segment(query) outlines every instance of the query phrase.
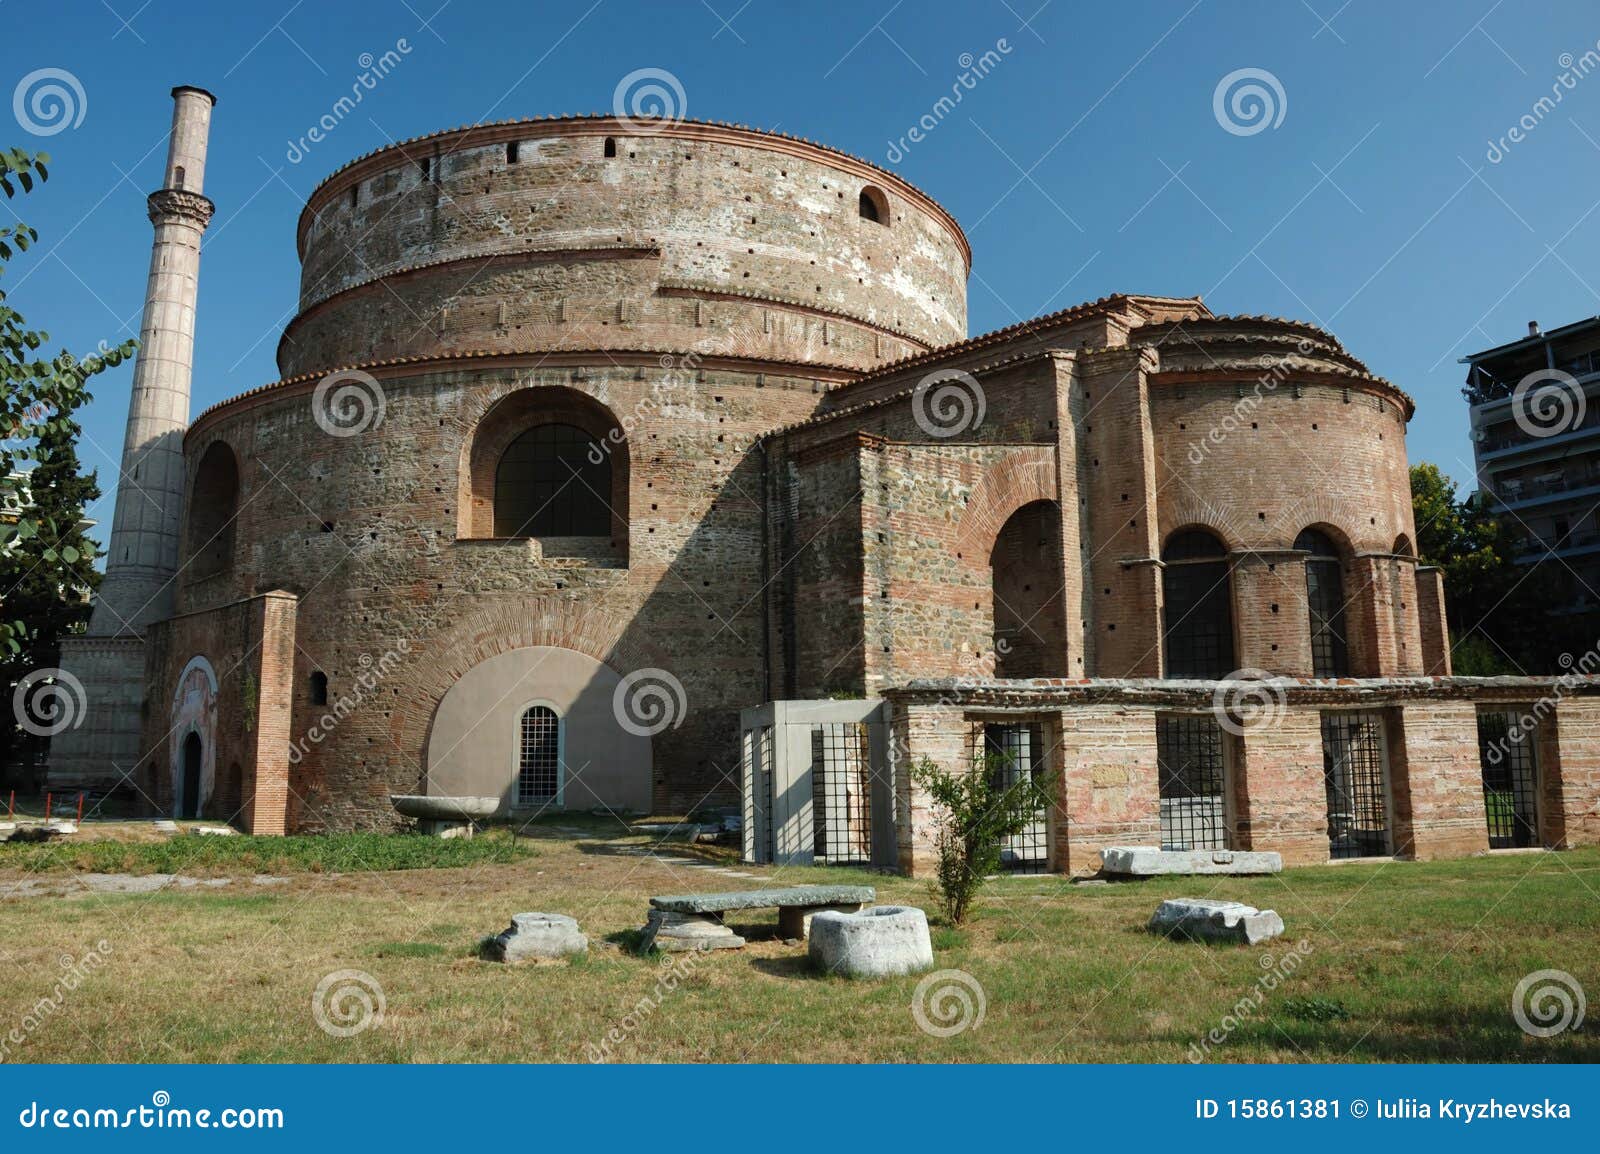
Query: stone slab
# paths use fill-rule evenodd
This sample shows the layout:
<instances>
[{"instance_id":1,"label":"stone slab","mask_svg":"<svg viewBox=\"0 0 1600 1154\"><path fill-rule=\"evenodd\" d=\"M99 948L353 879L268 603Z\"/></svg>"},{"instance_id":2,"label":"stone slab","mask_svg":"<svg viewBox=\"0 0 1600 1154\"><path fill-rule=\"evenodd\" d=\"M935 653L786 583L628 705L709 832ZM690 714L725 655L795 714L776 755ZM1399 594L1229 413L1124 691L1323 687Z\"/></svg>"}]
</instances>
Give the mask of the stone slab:
<instances>
[{"instance_id":1,"label":"stone slab","mask_svg":"<svg viewBox=\"0 0 1600 1154\"><path fill-rule=\"evenodd\" d=\"M829 911L819 912L813 920L808 954L813 963L824 972L852 977L886 977L914 973L931 968L934 961L926 915L920 908L899 906L883 906L852 913Z\"/></svg>"},{"instance_id":2,"label":"stone slab","mask_svg":"<svg viewBox=\"0 0 1600 1154\"><path fill-rule=\"evenodd\" d=\"M589 943L575 919L566 915L535 912L515 914L508 928L485 943L483 956L489 960L512 963L521 961L560 958L587 952Z\"/></svg>"},{"instance_id":3,"label":"stone slab","mask_svg":"<svg viewBox=\"0 0 1600 1154\"><path fill-rule=\"evenodd\" d=\"M1168 936L1183 936L1195 941L1255 944L1283 934L1284 925L1280 916L1273 910L1262 911L1239 902L1208 899L1183 898L1163 901L1151 918L1147 928L1152 932Z\"/></svg>"},{"instance_id":4,"label":"stone slab","mask_svg":"<svg viewBox=\"0 0 1600 1154\"><path fill-rule=\"evenodd\" d=\"M432 821L459 822L491 818L499 810L500 798L490 796L392 795L388 798L396 811L405 816Z\"/></svg>"},{"instance_id":5,"label":"stone slab","mask_svg":"<svg viewBox=\"0 0 1600 1154\"><path fill-rule=\"evenodd\" d=\"M863 905L875 900L875 888L868 886L834 885L809 885L745 891L661 896L649 898L653 909L673 912L703 914L762 908L796 906L823 907L848 904Z\"/></svg>"},{"instance_id":6,"label":"stone slab","mask_svg":"<svg viewBox=\"0 0 1600 1154\"><path fill-rule=\"evenodd\" d=\"M742 948L746 940L734 933L714 915L651 909L638 948L640 953L647 953L652 947L667 952L703 951Z\"/></svg>"},{"instance_id":7,"label":"stone slab","mask_svg":"<svg viewBox=\"0 0 1600 1154\"><path fill-rule=\"evenodd\" d=\"M1217 850L1165 850L1155 847L1109 847L1101 850L1103 873L1122 876L1141 877L1205 875L1230 875L1241 876L1279 873L1282 868L1281 854L1273 852Z\"/></svg>"}]
</instances>

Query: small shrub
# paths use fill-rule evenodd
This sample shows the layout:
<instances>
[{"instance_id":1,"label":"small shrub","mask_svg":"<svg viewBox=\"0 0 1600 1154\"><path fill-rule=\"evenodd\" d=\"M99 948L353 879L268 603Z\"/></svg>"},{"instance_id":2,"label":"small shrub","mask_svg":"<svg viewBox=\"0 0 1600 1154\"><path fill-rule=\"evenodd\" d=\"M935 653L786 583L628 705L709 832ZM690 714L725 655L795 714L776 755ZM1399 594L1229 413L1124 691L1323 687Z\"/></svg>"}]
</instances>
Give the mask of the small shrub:
<instances>
[{"instance_id":1,"label":"small shrub","mask_svg":"<svg viewBox=\"0 0 1600 1154\"><path fill-rule=\"evenodd\" d=\"M955 773L925 758L911 770L913 780L928 793L938 812L935 840L937 861L935 878L940 907L951 927L963 925L977 892L987 878L1000 868L1002 839L1022 832L1052 801L1052 775L1014 774L1006 757L991 754L978 769Z\"/></svg>"},{"instance_id":2,"label":"small shrub","mask_svg":"<svg viewBox=\"0 0 1600 1154\"><path fill-rule=\"evenodd\" d=\"M1317 1022L1343 1021L1353 1016L1340 1000L1320 997L1292 996L1284 1000L1283 1009L1287 1015L1300 1021Z\"/></svg>"}]
</instances>

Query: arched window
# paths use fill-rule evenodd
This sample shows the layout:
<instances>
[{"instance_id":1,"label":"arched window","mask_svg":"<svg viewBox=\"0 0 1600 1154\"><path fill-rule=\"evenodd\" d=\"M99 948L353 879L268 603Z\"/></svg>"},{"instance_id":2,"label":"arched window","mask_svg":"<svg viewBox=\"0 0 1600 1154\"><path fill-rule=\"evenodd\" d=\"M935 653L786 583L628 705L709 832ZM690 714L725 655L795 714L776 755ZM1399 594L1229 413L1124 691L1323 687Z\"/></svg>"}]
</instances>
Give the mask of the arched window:
<instances>
[{"instance_id":1,"label":"arched window","mask_svg":"<svg viewBox=\"0 0 1600 1154\"><path fill-rule=\"evenodd\" d=\"M1167 678L1221 679L1235 670L1229 565L1223 543L1205 529L1187 529L1171 534L1163 551L1163 640Z\"/></svg>"},{"instance_id":2,"label":"arched window","mask_svg":"<svg viewBox=\"0 0 1600 1154\"><path fill-rule=\"evenodd\" d=\"M206 449L197 468L188 506L186 544L188 574L196 580L229 571L233 564L234 526L238 511L239 477L235 455L226 443L217 440Z\"/></svg>"},{"instance_id":3,"label":"arched window","mask_svg":"<svg viewBox=\"0 0 1600 1154\"><path fill-rule=\"evenodd\" d=\"M309 684L310 703L314 705L326 705L328 701L328 677L323 671L315 671L310 675Z\"/></svg>"},{"instance_id":4,"label":"arched window","mask_svg":"<svg viewBox=\"0 0 1600 1154\"><path fill-rule=\"evenodd\" d=\"M1064 677L1067 670L1059 507L1052 501L1034 501L1018 509L1009 517L996 538L990 557L993 607L994 676L1003 678Z\"/></svg>"},{"instance_id":5,"label":"arched window","mask_svg":"<svg viewBox=\"0 0 1600 1154\"><path fill-rule=\"evenodd\" d=\"M615 138L607 136L604 140L603 156L607 158L615 158L617 155L617 147Z\"/></svg>"},{"instance_id":6,"label":"arched window","mask_svg":"<svg viewBox=\"0 0 1600 1154\"><path fill-rule=\"evenodd\" d=\"M550 707L535 704L525 710L520 717L517 805L537 805L560 801L561 786L561 719Z\"/></svg>"},{"instance_id":7,"label":"arched window","mask_svg":"<svg viewBox=\"0 0 1600 1154\"><path fill-rule=\"evenodd\" d=\"M889 222L889 209L887 199L882 191L873 186L864 186L860 192L858 204L858 211L861 218L886 226Z\"/></svg>"},{"instance_id":8,"label":"arched window","mask_svg":"<svg viewBox=\"0 0 1600 1154\"><path fill-rule=\"evenodd\" d=\"M548 423L529 428L507 446L496 469L494 496L494 537L610 537L612 467L594 437L574 425Z\"/></svg>"},{"instance_id":9,"label":"arched window","mask_svg":"<svg viewBox=\"0 0 1600 1154\"><path fill-rule=\"evenodd\" d=\"M1309 528L1299 533L1293 548L1310 553L1305 562L1308 612L1314 677L1340 677L1350 675L1342 582L1342 565L1338 549L1332 539L1325 533Z\"/></svg>"},{"instance_id":10,"label":"arched window","mask_svg":"<svg viewBox=\"0 0 1600 1154\"><path fill-rule=\"evenodd\" d=\"M1396 555L1403 557L1410 557L1414 556L1414 548L1408 536L1401 534L1396 538L1391 551Z\"/></svg>"}]
</instances>

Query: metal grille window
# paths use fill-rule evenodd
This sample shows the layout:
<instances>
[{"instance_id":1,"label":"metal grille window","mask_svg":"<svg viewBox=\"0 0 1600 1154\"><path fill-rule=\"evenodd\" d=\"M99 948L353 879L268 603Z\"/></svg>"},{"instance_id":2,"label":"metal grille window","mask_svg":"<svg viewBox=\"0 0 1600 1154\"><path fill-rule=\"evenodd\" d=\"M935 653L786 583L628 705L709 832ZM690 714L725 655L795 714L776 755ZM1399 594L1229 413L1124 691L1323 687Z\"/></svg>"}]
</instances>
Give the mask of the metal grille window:
<instances>
[{"instance_id":1,"label":"metal grille window","mask_svg":"<svg viewBox=\"0 0 1600 1154\"><path fill-rule=\"evenodd\" d=\"M1336 546L1326 534L1310 529L1300 532L1293 548L1311 553L1305 562L1308 606L1314 677L1349 676L1348 649L1346 635L1341 563Z\"/></svg>"},{"instance_id":2,"label":"metal grille window","mask_svg":"<svg viewBox=\"0 0 1600 1154\"><path fill-rule=\"evenodd\" d=\"M1383 714L1376 712L1323 712L1321 722L1331 858L1339 859L1386 855L1390 853Z\"/></svg>"},{"instance_id":3,"label":"metal grille window","mask_svg":"<svg viewBox=\"0 0 1600 1154\"><path fill-rule=\"evenodd\" d=\"M812 772L814 860L817 864L871 864L870 768L867 724L859 722L817 724L812 731Z\"/></svg>"},{"instance_id":4,"label":"metal grille window","mask_svg":"<svg viewBox=\"0 0 1600 1154\"><path fill-rule=\"evenodd\" d=\"M1167 677L1222 679L1235 669L1229 568L1222 542L1205 530L1187 530L1172 534L1163 552L1163 637Z\"/></svg>"},{"instance_id":5,"label":"metal grille window","mask_svg":"<svg viewBox=\"0 0 1600 1154\"><path fill-rule=\"evenodd\" d=\"M1537 758L1533 734L1519 725L1515 713L1503 711L1479 712L1477 719L1481 769L1490 848L1528 848L1539 844L1537 808Z\"/></svg>"},{"instance_id":6,"label":"metal grille window","mask_svg":"<svg viewBox=\"0 0 1600 1154\"><path fill-rule=\"evenodd\" d=\"M611 530L611 459L602 451L598 464L594 460L596 438L575 425L541 424L526 431L507 447L498 464L495 479L494 535L498 537L587 536L609 537Z\"/></svg>"},{"instance_id":7,"label":"metal grille window","mask_svg":"<svg viewBox=\"0 0 1600 1154\"><path fill-rule=\"evenodd\" d=\"M1218 720L1212 715L1157 715L1157 742L1161 843L1165 850L1227 849L1230 842L1226 811L1226 775L1223 733Z\"/></svg>"},{"instance_id":8,"label":"metal grille window","mask_svg":"<svg viewBox=\"0 0 1600 1154\"><path fill-rule=\"evenodd\" d=\"M544 706L532 706L523 713L520 720L519 768L517 787L517 801L519 805L548 803L557 799L560 782L560 719L553 710Z\"/></svg>"},{"instance_id":9,"label":"metal grille window","mask_svg":"<svg viewBox=\"0 0 1600 1154\"><path fill-rule=\"evenodd\" d=\"M1026 775L1036 781L1044 772L1043 725L1036 723L988 724L983 727L983 751L986 770L999 774L998 786L1009 787ZM1048 868L1048 813L1041 808L1020 832L1003 839L1000 848L1002 870L1015 873L1045 873Z\"/></svg>"}]
</instances>

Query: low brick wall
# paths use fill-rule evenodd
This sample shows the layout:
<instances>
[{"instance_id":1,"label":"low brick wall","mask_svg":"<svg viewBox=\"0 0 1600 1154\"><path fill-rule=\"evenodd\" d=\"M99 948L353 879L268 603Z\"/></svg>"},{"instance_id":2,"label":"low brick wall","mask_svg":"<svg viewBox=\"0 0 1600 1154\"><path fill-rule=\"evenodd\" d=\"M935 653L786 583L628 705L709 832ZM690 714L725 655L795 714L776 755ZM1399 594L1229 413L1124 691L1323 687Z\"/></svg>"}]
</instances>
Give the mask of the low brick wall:
<instances>
[{"instance_id":1,"label":"low brick wall","mask_svg":"<svg viewBox=\"0 0 1600 1154\"><path fill-rule=\"evenodd\" d=\"M1331 858L1321 719L1327 711L1356 709L1380 714L1385 748L1387 830L1395 858L1419 860L1461 857L1489 851L1477 718L1481 709L1507 710L1531 728L1537 753L1539 841L1552 849L1600 843L1600 678L1575 675L1557 678L1276 679L1260 683L1252 696L1267 708L1255 725L1223 724L1229 848L1280 852L1287 864L1314 864ZM937 816L904 769L925 758L947 765L972 764L985 724L1035 722L1044 727L1047 771L1060 773L1060 792L1052 819L1051 869L1077 875L1097 872L1101 848L1121 844L1160 845L1160 794L1156 718L1163 713L1214 714L1218 703L1238 700L1240 684L1150 679L1083 681L949 680L912 682L887 692L896 763L899 866L920 877L932 873Z\"/></svg>"}]
</instances>

